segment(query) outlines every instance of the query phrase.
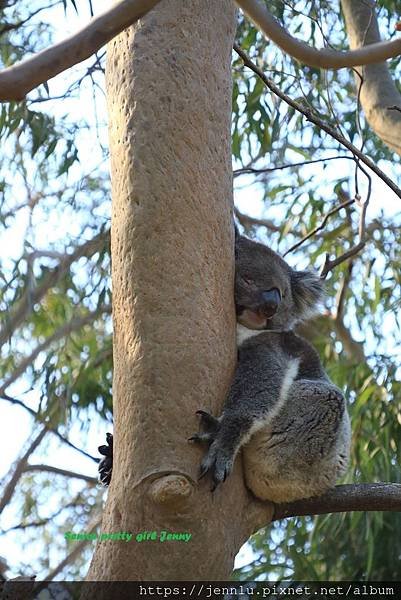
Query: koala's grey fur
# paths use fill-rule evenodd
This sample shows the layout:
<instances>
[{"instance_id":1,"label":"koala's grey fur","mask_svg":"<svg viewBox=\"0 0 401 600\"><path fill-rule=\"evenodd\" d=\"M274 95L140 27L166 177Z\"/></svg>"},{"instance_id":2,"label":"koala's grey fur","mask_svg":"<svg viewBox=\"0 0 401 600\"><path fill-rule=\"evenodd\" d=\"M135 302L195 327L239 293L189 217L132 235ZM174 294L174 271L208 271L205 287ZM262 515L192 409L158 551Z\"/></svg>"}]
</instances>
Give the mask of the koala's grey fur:
<instances>
[{"instance_id":1,"label":"koala's grey fur","mask_svg":"<svg viewBox=\"0 0 401 600\"><path fill-rule=\"evenodd\" d=\"M237 453L242 447L244 471L247 487L259 498L280 503L318 495L331 488L347 468L350 443L350 425L344 397L339 389L330 381L321 364L317 352L308 342L293 332L294 325L314 314L323 296L323 283L314 273L295 271L271 249L236 234L236 249L235 299L238 325L238 363L234 379L221 416L217 419L204 411L200 411L202 431L190 439L210 444L201 465L201 476L211 472L215 487L226 479L230 473Z\"/></svg>"}]
</instances>

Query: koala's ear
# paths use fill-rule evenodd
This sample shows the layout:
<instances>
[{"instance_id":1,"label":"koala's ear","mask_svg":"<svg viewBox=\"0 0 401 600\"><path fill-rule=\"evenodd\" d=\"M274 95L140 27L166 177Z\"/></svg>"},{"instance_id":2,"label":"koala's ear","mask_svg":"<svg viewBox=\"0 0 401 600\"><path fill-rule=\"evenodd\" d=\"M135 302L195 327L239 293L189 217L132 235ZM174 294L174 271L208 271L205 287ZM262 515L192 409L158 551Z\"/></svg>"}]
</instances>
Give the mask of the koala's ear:
<instances>
[{"instance_id":1,"label":"koala's ear","mask_svg":"<svg viewBox=\"0 0 401 600\"><path fill-rule=\"evenodd\" d=\"M300 320L309 318L318 311L318 305L324 300L324 284L322 279L317 275L308 271L292 271L291 276L292 293L294 301L299 311L299 318Z\"/></svg>"}]
</instances>

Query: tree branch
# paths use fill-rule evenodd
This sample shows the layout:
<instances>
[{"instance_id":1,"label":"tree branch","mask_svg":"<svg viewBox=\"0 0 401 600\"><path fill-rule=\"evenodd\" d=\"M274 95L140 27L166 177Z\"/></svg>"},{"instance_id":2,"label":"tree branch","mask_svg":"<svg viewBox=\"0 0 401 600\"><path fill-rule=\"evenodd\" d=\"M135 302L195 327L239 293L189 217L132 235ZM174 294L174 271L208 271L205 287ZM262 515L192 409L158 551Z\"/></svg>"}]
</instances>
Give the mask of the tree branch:
<instances>
[{"instance_id":1,"label":"tree branch","mask_svg":"<svg viewBox=\"0 0 401 600\"><path fill-rule=\"evenodd\" d=\"M293 502L286 504L276 504L274 510L273 521L284 519L289 517L300 516L308 516L331 513L355 511L388 511L401 512L401 484L391 483L365 483L361 484L352 484L336 486L334 489L321 496Z\"/></svg>"},{"instance_id":2,"label":"tree branch","mask_svg":"<svg viewBox=\"0 0 401 600\"><path fill-rule=\"evenodd\" d=\"M270 220L262 219L255 218L240 212L238 208L234 206L234 214L242 226L246 229L253 226L261 226L265 227L271 231L277 232L281 232L282 228Z\"/></svg>"},{"instance_id":3,"label":"tree branch","mask_svg":"<svg viewBox=\"0 0 401 600\"><path fill-rule=\"evenodd\" d=\"M347 356L352 363L359 364L364 363L366 360L363 343L355 340L352 336L350 332L344 324L342 318L332 318L331 320L334 331L338 339L342 344L345 352Z\"/></svg>"},{"instance_id":4,"label":"tree branch","mask_svg":"<svg viewBox=\"0 0 401 600\"><path fill-rule=\"evenodd\" d=\"M16 525L10 527L6 529L2 529L1 532L2 534L6 534L12 531L20 530L24 530L30 528L42 527L48 523L53 521L57 517L64 511L74 508L86 506L86 502L83 498L82 492L80 490L71 501L58 507L58 509L48 516L43 518L36 521L26 522L21 522ZM0 565L0 575L1 573L1 563Z\"/></svg>"},{"instance_id":5,"label":"tree branch","mask_svg":"<svg viewBox=\"0 0 401 600\"><path fill-rule=\"evenodd\" d=\"M13 474L10 479L4 490L2 498L0 500L0 513L2 512L12 498L15 488L20 478L25 470L29 456L32 454L42 441L47 432L47 428L43 427L40 432L32 442L29 447L23 455L18 461L15 467Z\"/></svg>"},{"instance_id":6,"label":"tree branch","mask_svg":"<svg viewBox=\"0 0 401 600\"><path fill-rule=\"evenodd\" d=\"M385 42L377 42L356 50L341 52L329 48L315 49L291 36L288 32L273 16L259 0L236 0L236 2L244 12L263 33L286 53L297 60L310 66L328 69L337 69L382 62L387 59L401 55L401 38ZM353 4L356 0L350 0Z\"/></svg>"},{"instance_id":7,"label":"tree branch","mask_svg":"<svg viewBox=\"0 0 401 600\"><path fill-rule=\"evenodd\" d=\"M47 430L55 435L64 443L84 456L88 458L97 463L99 462L99 458L93 456L88 453L82 449L78 447L71 442L56 429L52 427L49 423L44 422L41 418L39 413L36 412L25 404L20 400L16 398L13 398L6 394L4 394L2 398L10 403L21 407L25 409L35 420L35 421L44 425Z\"/></svg>"},{"instance_id":8,"label":"tree branch","mask_svg":"<svg viewBox=\"0 0 401 600\"><path fill-rule=\"evenodd\" d=\"M336 306L335 311L333 315L333 319L338 320L338 319L342 320L343 319L345 303L347 294L351 281L354 262L350 261L348 265L347 270L344 275L340 283L340 287L337 294L336 299Z\"/></svg>"},{"instance_id":9,"label":"tree branch","mask_svg":"<svg viewBox=\"0 0 401 600\"><path fill-rule=\"evenodd\" d=\"M47 472L56 474L72 478L80 479L87 482L91 484L97 484L97 478L85 475L85 474L75 472L68 470L55 467L51 465L39 464L29 464L25 466L24 472Z\"/></svg>"},{"instance_id":10,"label":"tree branch","mask_svg":"<svg viewBox=\"0 0 401 600\"><path fill-rule=\"evenodd\" d=\"M118 4L92 20L89 24L73 35L61 42L35 55L20 63L4 69L0 72L0 101L22 100L31 90L72 66L88 58L119 33L150 11L161 0L123 0ZM325 48L319 50L312 48L307 44L292 37L258 0L236 0L238 4L264 34L292 57L311 66L336 69L381 62L401 54L401 39L374 43L359 49L345 52Z\"/></svg>"},{"instance_id":11,"label":"tree branch","mask_svg":"<svg viewBox=\"0 0 401 600\"><path fill-rule=\"evenodd\" d=\"M343 156L336 156L310 160L301 161L296 163L292 163L281 165L275 167L261 168L246 167L234 170L233 173L233 177L235 178L244 174L255 174L255 175L272 172L279 170L283 170L289 168L300 167L311 164L335 160L346 159L355 161L354 157L342 155Z\"/></svg>"},{"instance_id":12,"label":"tree branch","mask_svg":"<svg viewBox=\"0 0 401 600\"><path fill-rule=\"evenodd\" d=\"M119 33L149 12L161 0L123 0L92 20L84 27L73 35L43 51L17 64L0 71L0 101L22 100L29 91L72 66L88 58Z\"/></svg>"},{"instance_id":13,"label":"tree branch","mask_svg":"<svg viewBox=\"0 0 401 600\"><path fill-rule=\"evenodd\" d=\"M57 330L43 342L36 347L29 356L25 357L8 378L3 383L0 388L0 396L3 396L7 388L19 378L34 361L40 353L53 343L69 335L74 331L81 330L86 325L90 324L102 314L107 312L111 312L111 307L102 307L97 310L82 317L72 319Z\"/></svg>"},{"instance_id":14,"label":"tree branch","mask_svg":"<svg viewBox=\"0 0 401 600\"><path fill-rule=\"evenodd\" d=\"M4 325L0 332L0 348L11 336L16 328L21 324L35 304L39 303L49 289L56 285L74 262L83 256L89 257L105 248L110 242L110 230L102 231L93 238L75 249L71 254L66 254L62 261L44 278L42 283L32 290L30 289L26 290L18 304L16 310L11 312L11 315L6 316Z\"/></svg>"},{"instance_id":15,"label":"tree branch","mask_svg":"<svg viewBox=\"0 0 401 600\"><path fill-rule=\"evenodd\" d=\"M300 104L281 91L279 87L259 69L242 49L235 43L233 48L242 59L245 65L249 68L263 81L267 88L293 108L302 114L312 123L317 126L328 134L349 150L378 176L400 199L401 197L401 189L372 161L366 156L355 146L330 126L313 114L311 110L304 107Z\"/></svg>"},{"instance_id":16,"label":"tree branch","mask_svg":"<svg viewBox=\"0 0 401 600\"><path fill-rule=\"evenodd\" d=\"M58 0L54 3L50 4L46 6L41 7L29 14L29 16L15 23L7 23L3 24L0 28L0 36L4 35L4 34L14 30L18 29L30 21L34 17L42 11L50 9L54 7L58 4ZM0 2L0 9L2 8Z\"/></svg>"},{"instance_id":17,"label":"tree branch","mask_svg":"<svg viewBox=\"0 0 401 600\"><path fill-rule=\"evenodd\" d=\"M36 594L38 594L40 590L46 587L48 582L54 579L66 566L74 561L76 557L80 555L82 551L89 542L89 540L85 539L78 542L74 542L73 548L69 554L46 576L44 581L39 582L36 584L34 589ZM95 518L89 525L86 530L86 533L92 533L98 528L101 523L101 518Z\"/></svg>"},{"instance_id":18,"label":"tree branch","mask_svg":"<svg viewBox=\"0 0 401 600\"><path fill-rule=\"evenodd\" d=\"M345 352L349 359L354 363L364 363L366 360L363 342L359 342L355 340L346 326L343 319L344 315L344 309L347 295L351 282L354 263L351 259L348 265L343 277L340 282L340 286L336 298L336 306L332 314L329 315L333 329L337 337L342 344Z\"/></svg>"},{"instance_id":19,"label":"tree branch","mask_svg":"<svg viewBox=\"0 0 401 600\"><path fill-rule=\"evenodd\" d=\"M358 88L360 77L362 81L359 95L361 104L369 124L378 137L390 148L401 155L401 114L388 109L394 106L401 106L401 95L392 77L388 67L385 63L356 68ZM341 0L341 7L343 12L350 48L359 48L363 47L368 49L381 40L376 12L377 3L372 0Z\"/></svg>"},{"instance_id":20,"label":"tree branch","mask_svg":"<svg viewBox=\"0 0 401 600\"><path fill-rule=\"evenodd\" d=\"M358 229L359 238L359 242L355 244L347 251L342 254L338 257L332 260L329 258L329 254L326 254L326 259L321 271L320 276L322 279L326 279L327 274L337 266L346 260L358 254L364 247L366 243L366 212L370 196L370 191L371 181L369 178L369 189L367 197L363 202L356 195L355 198L356 203L360 206L361 210Z\"/></svg>"},{"instance_id":21,"label":"tree branch","mask_svg":"<svg viewBox=\"0 0 401 600\"><path fill-rule=\"evenodd\" d=\"M292 252L299 247L306 241L315 235L315 234L323 229L331 216L336 213L340 210L349 206L355 202L355 199L350 199L336 206L327 213L320 224L310 231L301 239L288 249L283 255L284 258L288 253Z\"/></svg>"}]
</instances>

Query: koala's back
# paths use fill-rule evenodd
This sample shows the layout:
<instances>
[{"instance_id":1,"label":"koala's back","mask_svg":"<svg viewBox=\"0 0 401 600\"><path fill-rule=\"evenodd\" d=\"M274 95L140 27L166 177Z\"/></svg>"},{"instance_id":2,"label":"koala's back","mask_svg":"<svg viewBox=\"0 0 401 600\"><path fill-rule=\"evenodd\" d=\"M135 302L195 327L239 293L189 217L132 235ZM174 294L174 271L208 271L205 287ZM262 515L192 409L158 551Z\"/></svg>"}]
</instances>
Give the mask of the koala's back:
<instances>
[{"instance_id":1,"label":"koala's back","mask_svg":"<svg viewBox=\"0 0 401 600\"><path fill-rule=\"evenodd\" d=\"M280 398L274 409L274 414L264 424L262 419L255 423L250 439L243 447L244 470L247 486L257 497L277 502L285 502L321 494L335 485L336 480L345 472L348 462L350 439L350 425L343 395L329 380L322 367L316 351L306 341L292 333L288 332L280 334L264 333L246 342L240 351L246 355L248 361L258 365L258 370L254 371L250 393L258 387L258 378L264 379L267 371L269 381L280 381ZM264 402L259 395L257 403Z\"/></svg>"}]
</instances>

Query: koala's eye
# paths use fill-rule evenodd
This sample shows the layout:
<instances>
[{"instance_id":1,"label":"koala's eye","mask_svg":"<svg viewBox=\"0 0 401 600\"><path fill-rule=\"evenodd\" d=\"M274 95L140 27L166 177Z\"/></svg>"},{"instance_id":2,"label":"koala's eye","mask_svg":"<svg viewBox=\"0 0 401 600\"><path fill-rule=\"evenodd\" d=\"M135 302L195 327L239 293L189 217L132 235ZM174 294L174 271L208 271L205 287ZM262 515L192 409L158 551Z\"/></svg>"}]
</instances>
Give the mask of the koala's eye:
<instances>
[{"instance_id":1,"label":"koala's eye","mask_svg":"<svg viewBox=\"0 0 401 600\"><path fill-rule=\"evenodd\" d=\"M248 285L251 285L253 283L251 279L247 277L242 277L243 281Z\"/></svg>"}]
</instances>

